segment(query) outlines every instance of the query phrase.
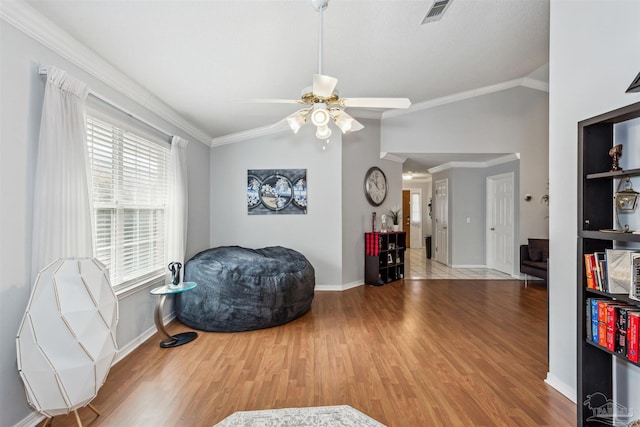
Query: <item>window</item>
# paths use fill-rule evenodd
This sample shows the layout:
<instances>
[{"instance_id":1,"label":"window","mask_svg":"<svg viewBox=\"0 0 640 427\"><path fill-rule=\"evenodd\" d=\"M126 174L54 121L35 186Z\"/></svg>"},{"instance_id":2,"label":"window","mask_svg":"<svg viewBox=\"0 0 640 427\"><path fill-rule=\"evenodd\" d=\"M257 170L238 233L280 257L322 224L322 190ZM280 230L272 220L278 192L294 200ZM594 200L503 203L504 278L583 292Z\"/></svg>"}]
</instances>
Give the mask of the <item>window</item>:
<instances>
[{"instance_id":1,"label":"window","mask_svg":"<svg viewBox=\"0 0 640 427\"><path fill-rule=\"evenodd\" d=\"M93 201L95 225L94 247L95 257L108 267L112 286L118 289L125 288L162 273L165 267L165 209L167 201L167 173L169 165L170 147L166 140L150 131L140 122L137 127L129 122L90 110L87 117L87 140L93 187Z\"/></svg>"},{"instance_id":2,"label":"window","mask_svg":"<svg viewBox=\"0 0 640 427\"><path fill-rule=\"evenodd\" d=\"M420 193L411 193L411 220L414 225L421 224L421 212L420 197Z\"/></svg>"}]
</instances>

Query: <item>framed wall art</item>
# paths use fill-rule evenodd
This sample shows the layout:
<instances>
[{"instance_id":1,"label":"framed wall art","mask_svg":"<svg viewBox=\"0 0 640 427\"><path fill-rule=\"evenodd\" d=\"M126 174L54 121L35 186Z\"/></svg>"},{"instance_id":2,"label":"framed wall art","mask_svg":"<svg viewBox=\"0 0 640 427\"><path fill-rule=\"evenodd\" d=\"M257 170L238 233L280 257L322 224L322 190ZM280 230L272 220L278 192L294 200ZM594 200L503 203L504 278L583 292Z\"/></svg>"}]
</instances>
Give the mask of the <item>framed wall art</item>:
<instances>
[{"instance_id":1,"label":"framed wall art","mask_svg":"<svg viewBox=\"0 0 640 427\"><path fill-rule=\"evenodd\" d=\"M307 182L306 169L254 169L247 171L247 206L249 215L296 214L307 214Z\"/></svg>"}]
</instances>

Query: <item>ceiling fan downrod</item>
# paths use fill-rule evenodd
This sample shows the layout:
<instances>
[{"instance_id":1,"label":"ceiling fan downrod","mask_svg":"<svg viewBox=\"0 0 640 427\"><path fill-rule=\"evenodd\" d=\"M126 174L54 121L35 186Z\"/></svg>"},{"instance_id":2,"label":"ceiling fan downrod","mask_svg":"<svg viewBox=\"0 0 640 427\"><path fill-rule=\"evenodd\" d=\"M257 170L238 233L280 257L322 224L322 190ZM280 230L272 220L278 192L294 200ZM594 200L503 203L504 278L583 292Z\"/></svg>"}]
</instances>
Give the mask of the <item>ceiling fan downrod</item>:
<instances>
[{"instance_id":1,"label":"ceiling fan downrod","mask_svg":"<svg viewBox=\"0 0 640 427\"><path fill-rule=\"evenodd\" d=\"M329 0L311 0L313 7L318 11L320 16L319 29L319 39L318 50L319 54L318 69L318 74L322 75L323 55L323 18L324 10L327 8Z\"/></svg>"}]
</instances>

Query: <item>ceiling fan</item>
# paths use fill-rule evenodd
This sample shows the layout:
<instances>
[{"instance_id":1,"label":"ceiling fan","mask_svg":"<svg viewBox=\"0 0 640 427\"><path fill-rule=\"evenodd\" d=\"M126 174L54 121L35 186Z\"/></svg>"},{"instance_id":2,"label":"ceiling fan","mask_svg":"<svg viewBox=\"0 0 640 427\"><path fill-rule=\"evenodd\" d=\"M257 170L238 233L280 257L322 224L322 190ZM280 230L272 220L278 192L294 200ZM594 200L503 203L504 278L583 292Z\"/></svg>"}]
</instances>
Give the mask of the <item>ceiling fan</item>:
<instances>
[{"instance_id":1,"label":"ceiling fan","mask_svg":"<svg viewBox=\"0 0 640 427\"><path fill-rule=\"evenodd\" d=\"M328 5L329 0L311 0L312 5L320 13L319 48L319 73L313 75L312 86L303 90L301 98L296 100L284 99L253 99L249 102L300 104L305 106L284 119L295 134L310 120L316 127L316 138L327 140L332 133L328 123L333 122L344 134L361 130L365 127L343 110L348 107L373 108L407 108L412 104L408 98L340 98L336 90L338 79L322 74L323 30L323 14Z\"/></svg>"}]
</instances>

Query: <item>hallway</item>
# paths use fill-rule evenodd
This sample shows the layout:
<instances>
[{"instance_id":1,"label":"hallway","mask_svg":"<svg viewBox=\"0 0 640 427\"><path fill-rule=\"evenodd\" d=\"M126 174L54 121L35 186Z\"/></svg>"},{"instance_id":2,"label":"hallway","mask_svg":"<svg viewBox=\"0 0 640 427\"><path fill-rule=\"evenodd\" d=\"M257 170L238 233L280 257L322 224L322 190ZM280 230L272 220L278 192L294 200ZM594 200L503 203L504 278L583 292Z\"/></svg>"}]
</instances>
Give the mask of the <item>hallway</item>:
<instances>
[{"instance_id":1,"label":"hallway","mask_svg":"<svg viewBox=\"0 0 640 427\"><path fill-rule=\"evenodd\" d=\"M426 256L425 248L410 248L406 250L405 259L405 279L453 279L470 280L474 279L478 280L514 280L514 278L506 274L499 271L485 268L459 268L453 269L432 259L427 259Z\"/></svg>"}]
</instances>

